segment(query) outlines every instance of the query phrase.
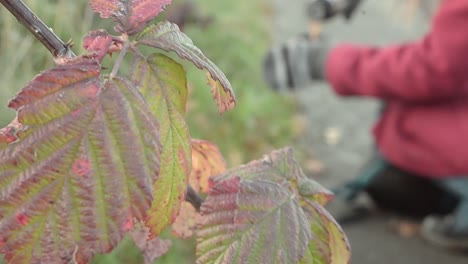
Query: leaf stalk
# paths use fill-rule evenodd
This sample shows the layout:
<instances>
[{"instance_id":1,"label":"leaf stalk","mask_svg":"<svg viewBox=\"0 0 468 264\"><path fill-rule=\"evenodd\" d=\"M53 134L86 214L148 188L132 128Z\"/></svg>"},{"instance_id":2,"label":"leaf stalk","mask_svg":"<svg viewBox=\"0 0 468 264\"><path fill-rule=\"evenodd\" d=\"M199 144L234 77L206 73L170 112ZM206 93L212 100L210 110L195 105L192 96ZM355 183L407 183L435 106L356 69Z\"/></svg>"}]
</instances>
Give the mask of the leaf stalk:
<instances>
[{"instance_id":1,"label":"leaf stalk","mask_svg":"<svg viewBox=\"0 0 468 264\"><path fill-rule=\"evenodd\" d=\"M204 201L204 199L189 185L188 184L187 192L185 200L188 202L199 212Z\"/></svg>"},{"instance_id":2,"label":"leaf stalk","mask_svg":"<svg viewBox=\"0 0 468 264\"><path fill-rule=\"evenodd\" d=\"M128 50L130 44L129 43L127 38L127 41L125 41L124 45L121 50L116 60L112 70L109 76L109 79L113 79L117 74L121 64Z\"/></svg>"}]
</instances>

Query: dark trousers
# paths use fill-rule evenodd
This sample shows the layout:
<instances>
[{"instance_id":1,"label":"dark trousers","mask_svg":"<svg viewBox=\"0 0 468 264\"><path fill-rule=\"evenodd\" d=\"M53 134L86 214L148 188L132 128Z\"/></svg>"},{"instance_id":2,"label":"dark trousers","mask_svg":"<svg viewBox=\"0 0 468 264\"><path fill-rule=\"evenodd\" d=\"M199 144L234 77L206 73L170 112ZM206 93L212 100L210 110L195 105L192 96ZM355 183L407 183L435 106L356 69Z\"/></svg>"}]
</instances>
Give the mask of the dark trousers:
<instances>
[{"instance_id":1,"label":"dark trousers","mask_svg":"<svg viewBox=\"0 0 468 264\"><path fill-rule=\"evenodd\" d=\"M434 214L444 215L453 212L460 203L462 199L460 195L445 186L445 181L434 180L401 169L388 163L387 166L373 176L363 188L382 209L394 212L405 216L419 218ZM454 177L453 182L457 181Z\"/></svg>"}]
</instances>

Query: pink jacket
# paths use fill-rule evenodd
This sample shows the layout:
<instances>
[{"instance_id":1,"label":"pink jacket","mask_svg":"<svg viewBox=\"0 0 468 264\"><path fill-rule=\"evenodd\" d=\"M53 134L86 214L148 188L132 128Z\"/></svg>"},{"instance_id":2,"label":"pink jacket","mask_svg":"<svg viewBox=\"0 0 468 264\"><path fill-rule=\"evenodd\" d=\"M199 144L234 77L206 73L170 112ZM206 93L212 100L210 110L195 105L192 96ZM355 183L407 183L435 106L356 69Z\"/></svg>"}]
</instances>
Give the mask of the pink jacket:
<instances>
[{"instance_id":1,"label":"pink jacket","mask_svg":"<svg viewBox=\"0 0 468 264\"><path fill-rule=\"evenodd\" d=\"M337 46L330 51L326 64L326 77L336 92L341 95L353 95L377 97L387 102L387 107L374 129L374 135L380 151L385 158L395 165L407 170L429 177L435 178L457 176L468 176L468 0L444 0L433 20L431 31L421 40L406 44L379 48L345 44Z\"/></svg>"}]
</instances>

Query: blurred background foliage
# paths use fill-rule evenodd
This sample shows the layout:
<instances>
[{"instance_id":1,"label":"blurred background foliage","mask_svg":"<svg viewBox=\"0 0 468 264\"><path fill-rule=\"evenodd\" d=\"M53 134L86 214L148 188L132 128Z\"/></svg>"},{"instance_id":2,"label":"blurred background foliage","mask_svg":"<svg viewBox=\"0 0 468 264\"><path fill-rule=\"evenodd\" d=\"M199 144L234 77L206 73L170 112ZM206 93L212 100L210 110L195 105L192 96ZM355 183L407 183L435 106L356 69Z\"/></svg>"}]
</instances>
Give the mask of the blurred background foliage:
<instances>
[{"instance_id":1,"label":"blurred background foliage","mask_svg":"<svg viewBox=\"0 0 468 264\"><path fill-rule=\"evenodd\" d=\"M157 19L165 19L165 16L176 16L184 12L189 19L183 29L194 42L226 75L232 84L237 98L237 108L220 116L210 93L206 81L205 73L195 68L188 63L184 63L189 77L190 98L187 117L192 137L209 140L218 145L230 167L258 158L273 149L292 144L303 132L302 120L296 113L296 105L292 97L279 96L268 89L261 76L261 62L263 54L270 44L272 30L270 20L271 10L270 3L266 0L253 1L249 0L228 1L210 0L174 0L172 5ZM6 126L16 114L6 106L9 100L38 73L53 66L52 57L45 48L26 31L7 10L0 6L0 127ZM110 23L99 19L90 9L86 0L23 0L31 9L65 41L72 40L75 44L73 50L78 54L84 53L80 39L92 28L106 28L110 33L112 28ZM157 263L193 263L194 241L175 242L169 254L160 259ZM132 255L135 250L127 240L111 255L98 257L94 263L131 263L122 256ZM189 10L181 10L187 2L194 7ZM165 236L170 236L170 232L166 232Z\"/></svg>"},{"instance_id":2,"label":"blurred background foliage","mask_svg":"<svg viewBox=\"0 0 468 264\"><path fill-rule=\"evenodd\" d=\"M265 1L250 1L246 0L232 1L200 0L200 12L202 16L207 16L211 23L204 28L196 25L187 27L185 31L204 52L210 58L221 68L233 85L237 98L237 105L235 109L220 116L214 103L210 102L211 98L210 94L199 89L206 89L205 74L199 71L190 71L189 75L194 89L188 118L193 137L207 139L219 145L221 151L227 160L229 166L237 165L259 157L271 150L291 143L292 137L298 136L301 132L300 122L295 117L295 106L291 98L283 97L273 93L268 89L263 81L261 73L261 61L264 54L269 45L269 33L271 29L269 21L270 9Z\"/></svg>"}]
</instances>

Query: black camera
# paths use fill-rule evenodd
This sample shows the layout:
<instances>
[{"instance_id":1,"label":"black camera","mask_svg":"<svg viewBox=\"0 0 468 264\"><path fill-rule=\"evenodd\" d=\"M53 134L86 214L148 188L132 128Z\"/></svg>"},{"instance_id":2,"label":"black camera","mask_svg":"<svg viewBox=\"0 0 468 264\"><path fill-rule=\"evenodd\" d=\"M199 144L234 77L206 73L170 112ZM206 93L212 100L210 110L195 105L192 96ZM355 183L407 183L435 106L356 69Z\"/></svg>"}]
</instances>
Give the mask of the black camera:
<instances>
[{"instance_id":1,"label":"black camera","mask_svg":"<svg viewBox=\"0 0 468 264\"><path fill-rule=\"evenodd\" d=\"M337 15L343 15L346 19L350 19L355 11L357 6L363 1L361 0L314 0L306 7L307 15L310 20L318 21L322 21L333 17Z\"/></svg>"}]
</instances>

